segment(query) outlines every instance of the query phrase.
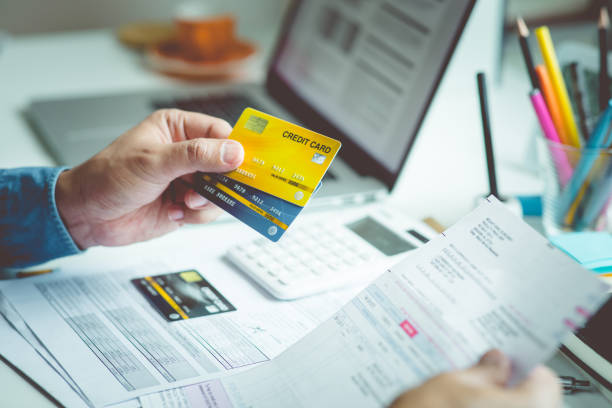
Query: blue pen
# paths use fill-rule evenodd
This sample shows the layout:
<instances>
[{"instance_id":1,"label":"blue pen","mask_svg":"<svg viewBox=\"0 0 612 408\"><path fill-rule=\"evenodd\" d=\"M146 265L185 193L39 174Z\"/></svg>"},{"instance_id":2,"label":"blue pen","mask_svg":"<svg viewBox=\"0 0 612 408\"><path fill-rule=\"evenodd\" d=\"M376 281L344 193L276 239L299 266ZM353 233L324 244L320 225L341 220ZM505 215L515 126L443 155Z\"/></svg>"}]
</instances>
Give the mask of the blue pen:
<instances>
[{"instance_id":1,"label":"blue pen","mask_svg":"<svg viewBox=\"0 0 612 408\"><path fill-rule=\"evenodd\" d=\"M612 100L610 100L606 109L601 116L591 136L587 142L586 149L583 151L582 156L567 186L560 197L557 215L557 220L560 225L566 225L565 219L575 200L579 198L578 194L581 188L587 179L590 172L600 155L598 148L603 147L608 138L609 127L612 120Z\"/></svg>"},{"instance_id":2,"label":"blue pen","mask_svg":"<svg viewBox=\"0 0 612 408\"><path fill-rule=\"evenodd\" d=\"M576 222L576 229L579 230L586 228L595 221L605 206L612 195L612 161L608 165L606 172L599 182L593 186L592 190L593 192L585 207L583 214Z\"/></svg>"}]
</instances>

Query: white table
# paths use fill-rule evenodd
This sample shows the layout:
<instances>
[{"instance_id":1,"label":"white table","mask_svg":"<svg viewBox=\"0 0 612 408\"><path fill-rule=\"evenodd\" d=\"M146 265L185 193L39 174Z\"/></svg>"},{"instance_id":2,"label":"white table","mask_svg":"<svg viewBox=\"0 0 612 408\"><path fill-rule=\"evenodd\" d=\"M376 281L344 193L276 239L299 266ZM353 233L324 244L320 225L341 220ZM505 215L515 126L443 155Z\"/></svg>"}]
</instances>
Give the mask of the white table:
<instances>
[{"instance_id":1,"label":"white table","mask_svg":"<svg viewBox=\"0 0 612 408\"><path fill-rule=\"evenodd\" d=\"M97 94L176 87L186 85L144 69L140 56L120 46L110 31L99 30L12 39L0 47L0 77L2 82L0 100L0 167L37 166L54 165L53 161L24 121L21 113L31 99L64 95ZM447 226L473 207L475 198L487 191L479 117L475 116L476 98L465 100L466 95L457 75L461 68L444 81L436 99L392 198L414 217L434 216ZM496 149L499 155L498 168L501 190L506 193L538 193L542 187L539 179L525 164L524 153L531 148L529 136L535 127L524 99L527 86L513 46L508 53L514 55L504 72L502 86L492 90L493 123L496 134ZM0 363L0 406L26 406L49 407L54 405L5 364ZM263 57L253 70L250 79L257 80L262 78L264 63L277 28L272 26L269 32L260 33L259 41L263 46ZM567 397L568 406L609 406L598 393ZM584 377L559 354L548 363L561 374ZM506 107L512 107L512 117L531 118L508 127L512 119L503 114ZM462 79L473 85L473 77ZM213 224L204 228L215 229ZM174 239L180 238L180 231Z\"/></svg>"}]
</instances>

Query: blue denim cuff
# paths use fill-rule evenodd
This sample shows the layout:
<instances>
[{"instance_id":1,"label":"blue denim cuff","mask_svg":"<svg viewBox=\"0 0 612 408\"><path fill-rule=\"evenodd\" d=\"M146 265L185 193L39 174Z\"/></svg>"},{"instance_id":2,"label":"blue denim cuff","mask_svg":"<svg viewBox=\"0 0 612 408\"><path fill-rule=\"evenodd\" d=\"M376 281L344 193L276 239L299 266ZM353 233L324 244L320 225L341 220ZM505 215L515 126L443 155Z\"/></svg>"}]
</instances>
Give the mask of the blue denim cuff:
<instances>
[{"instance_id":1,"label":"blue denim cuff","mask_svg":"<svg viewBox=\"0 0 612 408\"><path fill-rule=\"evenodd\" d=\"M78 254L82 252L77 246L62 220L56 205L55 194L55 188L60 174L69 168L63 167L54 168L55 171L50 173L47 182L48 212L49 210L50 227L50 234L57 234L58 244L56 248L58 251L56 257L60 257Z\"/></svg>"},{"instance_id":2,"label":"blue denim cuff","mask_svg":"<svg viewBox=\"0 0 612 408\"><path fill-rule=\"evenodd\" d=\"M77 254L82 252L77 246L67 230L59 214L55 200L55 188L59 176L66 167L46 168L40 168L23 168L7 170L0 170L0 267L21 268L45 262L52 259Z\"/></svg>"}]
</instances>

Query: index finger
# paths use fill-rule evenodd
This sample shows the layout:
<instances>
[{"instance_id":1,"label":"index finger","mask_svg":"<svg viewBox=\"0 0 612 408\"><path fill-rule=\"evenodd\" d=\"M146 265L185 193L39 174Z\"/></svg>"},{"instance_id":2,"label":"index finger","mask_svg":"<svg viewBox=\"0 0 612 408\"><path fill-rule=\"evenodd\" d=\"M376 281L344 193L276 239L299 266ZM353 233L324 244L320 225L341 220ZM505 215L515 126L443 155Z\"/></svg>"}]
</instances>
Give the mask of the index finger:
<instances>
[{"instance_id":1,"label":"index finger","mask_svg":"<svg viewBox=\"0 0 612 408\"><path fill-rule=\"evenodd\" d=\"M178 142L198 138L207 138L224 139L228 137L231 132L232 128L228 122L223 119L196 112L192 112L175 109L165 109L156 111L152 117L161 122L160 124L166 127L170 142Z\"/></svg>"}]
</instances>

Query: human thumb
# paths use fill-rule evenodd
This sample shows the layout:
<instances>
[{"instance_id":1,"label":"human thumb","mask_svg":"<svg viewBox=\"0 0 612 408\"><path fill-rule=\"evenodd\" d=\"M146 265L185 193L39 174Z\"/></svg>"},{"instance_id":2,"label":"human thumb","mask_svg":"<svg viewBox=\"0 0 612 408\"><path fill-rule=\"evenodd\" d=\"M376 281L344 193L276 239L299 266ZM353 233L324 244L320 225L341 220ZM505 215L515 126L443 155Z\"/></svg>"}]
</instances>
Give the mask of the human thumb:
<instances>
[{"instance_id":1,"label":"human thumb","mask_svg":"<svg viewBox=\"0 0 612 408\"><path fill-rule=\"evenodd\" d=\"M468 370L470 373L485 383L496 384L502 386L506 384L511 374L511 361L500 351L496 349L489 351L482 356L478 363Z\"/></svg>"},{"instance_id":2,"label":"human thumb","mask_svg":"<svg viewBox=\"0 0 612 408\"><path fill-rule=\"evenodd\" d=\"M244 158L244 151L242 145L237 141L225 139L199 138L172 143L162 147L160 164L162 168L163 175L170 179L174 179L183 175L193 173L197 171L220 173L229 171L234 169L240 165Z\"/></svg>"}]
</instances>

